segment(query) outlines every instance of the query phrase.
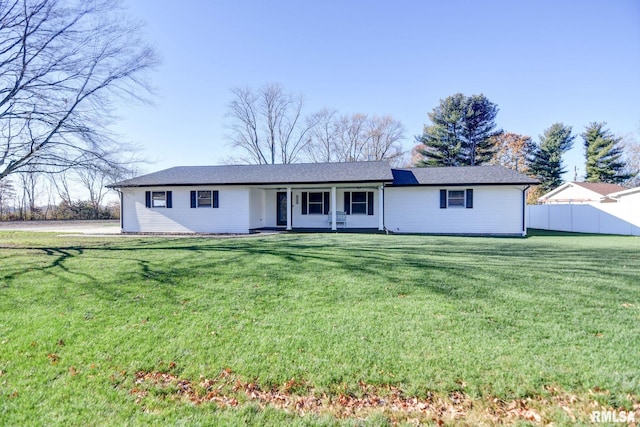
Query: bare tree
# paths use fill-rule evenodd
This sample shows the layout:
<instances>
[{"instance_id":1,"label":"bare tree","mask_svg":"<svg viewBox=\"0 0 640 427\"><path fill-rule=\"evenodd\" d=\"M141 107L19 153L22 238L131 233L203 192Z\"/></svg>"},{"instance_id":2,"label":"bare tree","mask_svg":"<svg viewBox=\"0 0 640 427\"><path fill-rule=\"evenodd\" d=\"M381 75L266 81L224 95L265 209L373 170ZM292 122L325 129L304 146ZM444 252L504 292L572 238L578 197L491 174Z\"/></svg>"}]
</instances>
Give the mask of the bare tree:
<instances>
[{"instance_id":1,"label":"bare tree","mask_svg":"<svg viewBox=\"0 0 640 427\"><path fill-rule=\"evenodd\" d=\"M367 160L388 160L393 161L398 160L403 156L404 152L400 143L404 138L405 126L399 121L390 116L385 116L379 117L375 116L368 121L369 144L366 151Z\"/></svg>"},{"instance_id":2,"label":"bare tree","mask_svg":"<svg viewBox=\"0 0 640 427\"><path fill-rule=\"evenodd\" d=\"M624 185L628 187L633 187L640 186L640 141L638 141L634 138L629 136L625 138L624 145L624 156L626 168L623 172L631 177Z\"/></svg>"},{"instance_id":3,"label":"bare tree","mask_svg":"<svg viewBox=\"0 0 640 427\"><path fill-rule=\"evenodd\" d=\"M0 180L0 220L4 219L9 209L9 205L10 201L14 198L15 194L13 186L10 180Z\"/></svg>"},{"instance_id":4,"label":"bare tree","mask_svg":"<svg viewBox=\"0 0 640 427\"><path fill-rule=\"evenodd\" d=\"M88 167L77 170L78 180L88 192L89 198L89 202L92 208L94 219L98 219L100 212L102 203L106 194L110 190L105 187L106 184L117 180L124 175L120 169L103 169L95 167Z\"/></svg>"},{"instance_id":5,"label":"bare tree","mask_svg":"<svg viewBox=\"0 0 640 427\"><path fill-rule=\"evenodd\" d=\"M313 162L319 163L322 162L333 162L337 161L337 143L339 136L340 129L336 110L330 110L326 108L308 118L312 125L310 132L310 142L305 147L306 156Z\"/></svg>"},{"instance_id":6,"label":"bare tree","mask_svg":"<svg viewBox=\"0 0 640 427\"><path fill-rule=\"evenodd\" d=\"M367 127L368 117L363 114L357 113L349 116L345 115L340 118L339 136L337 150L337 155L338 161L345 162L352 162L362 160L367 160L363 158L364 150L370 136Z\"/></svg>"},{"instance_id":7,"label":"bare tree","mask_svg":"<svg viewBox=\"0 0 640 427\"><path fill-rule=\"evenodd\" d=\"M20 219L36 219L38 212L37 203L39 195L39 188L42 174L35 170L31 169L19 173L18 175L22 193L20 199Z\"/></svg>"},{"instance_id":8,"label":"bare tree","mask_svg":"<svg viewBox=\"0 0 640 427\"><path fill-rule=\"evenodd\" d=\"M71 173L67 170L66 170L54 175L49 175L49 178L60 200L68 206L70 206L72 202L71 190L72 184L69 174Z\"/></svg>"},{"instance_id":9,"label":"bare tree","mask_svg":"<svg viewBox=\"0 0 640 427\"><path fill-rule=\"evenodd\" d=\"M337 117L337 112L326 109L314 114L315 125L310 133L311 141L306 148L308 158L315 162L322 161L330 162L334 161L343 162L377 160L388 160L400 164L404 153L401 142L404 138L405 129L402 123L390 116L372 117L359 113Z\"/></svg>"},{"instance_id":10,"label":"bare tree","mask_svg":"<svg viewBox=\"0 0 640 427\"><path fill-rule=\"evenodd\" d=\"M247 156L244 160L250 163L264 164L287 163L294 163L299 157L301 152L309 141L309 132L313 125L312 121L302 119L303 97L285 93L281 85L273 84L268 84L256 91L249 88L232 88L234 98L229 105L227 115L231 120L230 128L231 132L230 138L233 146L242 149Z\"/></svg>"},{"instance_id":11,"label":"bare tree","mask_svg":"<svg viewBox=\"0 0 640 427\"><path fill-rule=\"evenodd\" d=\"M27 170L55 172L79 166L102 164L117 164L123 151L127 150L124 144L115 140L105 127L113 117L112 108L116 100L129 99L144 101L149 89L144 80L146 72L157 63L157 56L153 49L141 40L139 24L124 16L119 0L0 0L0 181L12 174Z\"/></svg>"}]
</instances>

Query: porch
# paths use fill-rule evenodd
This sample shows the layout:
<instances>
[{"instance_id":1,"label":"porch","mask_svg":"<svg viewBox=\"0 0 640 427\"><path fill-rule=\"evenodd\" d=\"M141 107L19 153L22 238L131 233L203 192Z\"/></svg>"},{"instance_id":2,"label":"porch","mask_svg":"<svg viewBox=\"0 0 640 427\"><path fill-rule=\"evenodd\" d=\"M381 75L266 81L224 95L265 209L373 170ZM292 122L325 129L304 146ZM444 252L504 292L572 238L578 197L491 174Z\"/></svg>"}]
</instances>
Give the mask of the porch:
<instances>
[{"instance_id":1,"label":"porch","mask_svg":"<svg viewBox=\"0 0 640 427\"><path fill-rule=\"evenodd\" d=\"M249 193L250 217L250 228L308 232L329 231L355 231L360 230L368 232L384 230L383 216L384 206L384 189L382 183L364 183L360 184L326 186L314 185L283 187L252 187Z\"/></svg>"}]
</instances>

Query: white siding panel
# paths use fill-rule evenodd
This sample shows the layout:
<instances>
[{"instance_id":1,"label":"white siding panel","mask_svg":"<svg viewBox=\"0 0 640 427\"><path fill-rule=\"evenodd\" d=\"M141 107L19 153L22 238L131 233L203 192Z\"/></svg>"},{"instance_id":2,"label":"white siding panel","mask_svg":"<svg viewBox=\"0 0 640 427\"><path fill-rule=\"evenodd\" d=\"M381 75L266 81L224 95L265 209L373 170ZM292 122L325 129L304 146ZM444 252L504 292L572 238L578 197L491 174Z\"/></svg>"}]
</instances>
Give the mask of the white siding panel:
<instances>
[{"instance_id":1,"label":"white siding panel","mask_svg":"<svg viewBox=\"0 0 640 427\"><path fill-rule=\"evenodd\" d=\"M145 188L123 188L123 232L130 232L227 233L248 233L250 223L249 188L228 187L147 187ZM190 190L219 190L219 208L191 208L190 201ZM145 191L172 191L172 208L145 208Z\"/></svg>"},{"instance_id":2,"label":"white siding panel","mask_svg":"<svg viewBox=\"0 0 640 427\"><path fill-rule=\"evenodd\" d=\"M598 201L602 196L590 190L580 186L572 184L547 199L546 203L567 203L567 201L571 201L574 203L582 203L592 201Z\"/></svg>"},{"instance_id":3,"label":"white siding panel","mask_svg":"<svg viewBox=\"0 0 640 427\"><path fill-rule=\"evenodd\" d=\"M385 227L392 232L409 233L481 234L522 234L522 187L514 186L484 186L474 187L388 187L384 189L385 203ZM440 189L458 190L467 188L474 189L473 208L454 208L440 209Z\"/></svg>"},{"instance_id":4,"label":"white siding panel","mask_svg":"<svg viewBox=\"0 0 640 427\"><path fill-rule=\"evenodd\" d=\"M633 204L640 208L640 191L636 192L621 196L619 199L620 204L621 203L628 204Z\"/></svg>"},{"instance_id":5,"label":"white siding panel","mask_svg":"<svg viewBox=\"0 0 640 427\"><path fill-rule=\"evenodd\" d=\"M264 209L265 227L277 227L277 193L279 190L274 189L265 190L265 200Z\"/></svg>"},{"instance_id":6,"label":"white siding panel","mask_svg":"<svg viewBox=\"0 0 640 427\"><path fill-rule=\"evenodd\" d=\"M252 229L265 227L265 190L253 188L249 190L250 219L250 227Z\"/></svg>"}]
</instances>

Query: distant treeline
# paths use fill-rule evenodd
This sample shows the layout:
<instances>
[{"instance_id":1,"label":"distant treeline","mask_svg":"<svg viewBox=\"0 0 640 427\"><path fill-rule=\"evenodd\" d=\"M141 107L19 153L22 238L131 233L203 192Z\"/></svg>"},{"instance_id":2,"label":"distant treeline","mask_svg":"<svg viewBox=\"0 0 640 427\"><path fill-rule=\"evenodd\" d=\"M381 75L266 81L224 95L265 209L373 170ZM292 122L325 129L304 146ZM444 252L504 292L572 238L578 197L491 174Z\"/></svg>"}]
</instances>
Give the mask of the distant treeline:
<instances>
[{"instance_id":1,"label":"distant treeline","mask_svg":"<svg viewBox=\"0 0 640 427\"><path fill-rule=\"evenodd\" d=\"M89 200L80 200L69 203L64 201L56 205L39 206L35 207L23 206L4 208L0 205L0 220L7 221L32 220L97 220L120 219L120 204L116 201L110 203L104 206L102 205L94 206Z\"/></svg>"}]
</instances>

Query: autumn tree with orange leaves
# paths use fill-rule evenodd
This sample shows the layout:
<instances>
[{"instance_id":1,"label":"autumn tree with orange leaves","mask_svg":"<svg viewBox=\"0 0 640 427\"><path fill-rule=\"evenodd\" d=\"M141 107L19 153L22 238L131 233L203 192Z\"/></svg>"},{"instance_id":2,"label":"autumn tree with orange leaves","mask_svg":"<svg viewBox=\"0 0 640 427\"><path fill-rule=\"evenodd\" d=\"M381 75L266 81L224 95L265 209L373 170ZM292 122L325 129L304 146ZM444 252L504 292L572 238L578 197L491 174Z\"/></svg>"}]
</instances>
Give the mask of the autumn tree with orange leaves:
<instances>
[{"instance_id":1,"label":"autumn tree with orange leaves","mask_svg":"<svg viewBox=\"0 0 640 427\"><path fill-rule=\"evenodd\" d=\"M496 165L501 165L521 173L527 174L529 169L527 159L535 149L535 145L532 140L531 137L514 133L509 132L492 137L493 145L496 149L489 163Z\"/></svg>"}]
</instances>

